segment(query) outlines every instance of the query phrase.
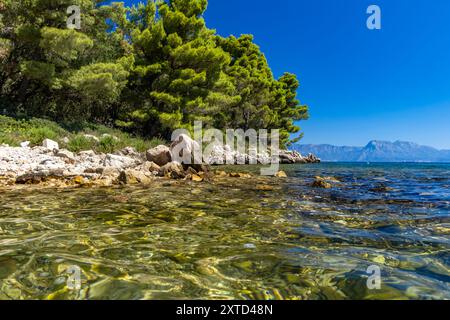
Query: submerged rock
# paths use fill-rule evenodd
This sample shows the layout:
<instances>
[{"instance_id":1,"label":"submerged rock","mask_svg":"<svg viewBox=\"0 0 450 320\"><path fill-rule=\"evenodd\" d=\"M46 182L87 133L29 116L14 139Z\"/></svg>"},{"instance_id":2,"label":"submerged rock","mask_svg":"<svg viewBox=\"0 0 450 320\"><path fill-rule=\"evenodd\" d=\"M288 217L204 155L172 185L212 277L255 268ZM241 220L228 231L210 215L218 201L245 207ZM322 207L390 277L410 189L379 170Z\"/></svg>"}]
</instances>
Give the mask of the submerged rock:
<instances>
[{"instance_id":1,"label":"submerged rock","mask_svg":"<svg viewBox=\"0 0 450 320\"><path fill-rule=\"evenodd\" d=\"M165 177L175 179L182 179L186 177L186 174L181 164L177 162L171 162L160 168L159 175Z\"/></svg>"},{"instance_id":2,"label":"submerged rock","mask_svg":"<svg viewBox=\"0 0 450 320\"><path fill-rule=\"evenodd\" d=\"M231 173L230 172L229 177L236 178L251 178L252 176L251 174L245 173L237 173L233 172L235 173Z\"/></svg>"},{"instance_id":3,"label":"submerged rock","mask_svg":"<svg viewBox=\"0 0 450 320\"><path fill-rule=\"evenodd\" d=\"M324 180L328 182L335 183L339 183L341 182L338 178L330 176L325 176L327 177L317 177Z\"/></svg>"},{"instance_id":4,"label":"submerged rock","mask_svg":"<svg viewBox=\"0 0 450 320\"><path fill-rule=\"evenodd\" d=\"M184 163L183 168L186 172L193 171L196 173L201 172L208 173L210 172L210 168L208 165L200 164L185 164Z\"/></svg>"},{"instance_id":5,"label":"submerged rock","mask_svg":"<svg viewBox=\"0 0 450 320\"><path fill-rule=\"evenodd\" d=\"M274 189L274 187L269 185L257 185L256 188L257 190L262 191L273 191Z\"/></svg>"},{"instance_id":6,"label":"submerged rock","mask_svg":"<svg viewBox=\"0 0 450 320\"><path fill-rule=\"evenodd\" d=\"M7 174L3 175L0 175L0 186L9 186L15 184L16 180L16 178L11 174Z\"/></svg>"},{"instance_id":7,"label":"submerged rock","mask_svg":"<svg viewBox=\"0 0 450 320\"><path fill-rule=\"evenodd\" d=\"M119 176L118 179L119 182L125 184L150 184L152 181L151 177L143 172L137 170L131 169L121 171Z\"/></svg>"},{"instance_id":8,"label":"submerged rock","mask_svg":"<svg viewBox=\"0 0 450 320\"><path fill-rule=\"evenodd\" d=\"M324 178L320 177L315 177L315 181L313 182L312 187L319 188L329 189L332 188L332 184L326 181Z\"/></svg>"},{"instance_id":9,"label":"submerged rock","mask_svg":"<svg viewBox=\"0 0 450 320\"><path fill-rule=\"evenodd\" d=\"M85 183L86 182L84 178L85 177L79 176L77 176L73 178L72 181L76 184L81 185Z\"/></svg>"},{"instance_id":10,"label":"submerged rock","mask_svg":"<svg viewBox=\"0 0 450 320\"><path fill-rule=\"evenodd\" d=\"M387 186L383 184L379 184L373 188L369 189L369 191L377 193L385 193L393 191L394 189Z\"/></svg>"},{"instance_id":11,"label":"submerged rock","mask_svg":"<svg viewBox=\"0 0 450 320\"><path fill-rule=\"evenodd\" d=\"M276 173L275 176L275 177L282 178L286 178L288 177L286 173L284 171L280 171Z\"/></svg>"},{"instance_id":12,"label":"submerged rock","mask_svg":"<svg viewBox=\"0 0 450 320\"><path fill-rule=\"evenodd\" d=\"M33 172L24 174L17 177L15 181L16 184L37 184L48 180L52 178L54 178L59 179L64 178L64 174L63 170L51 170L53 171L49 171Z\"/></svg>"},{"instance_id":13,"label":"submerged rock","mask_svg":"<svg viewBox=\"0 0 450 320\"><path fill-rule=\"evenodd\" d=\"M191 178L192 181L196 182L200 182L204 181L204 178L199 175L195 174L193 174Z\"/></svg>"},{"instance_id":14,"label":"submerged rock","mask_svg":"<svg viewBox=\"0 0 450 320\"><path fill-rule=\"evenodd\" d=\"M197 170L193 169L195 168L189 167L186 169L185 170L186 174L193 175L194 175L198 174Z\"/></svg>"},{"instance_id":15,"label":"submerged rock","mask_svg":"<svg viewBox=\"0 0 450 320\"><path fill-rule=\"evenodd\" d=\"M225 171L219 170L218 170L215 172L216 176L223 177L228 177L228 175Z\"/></svg>"}]
</instances>

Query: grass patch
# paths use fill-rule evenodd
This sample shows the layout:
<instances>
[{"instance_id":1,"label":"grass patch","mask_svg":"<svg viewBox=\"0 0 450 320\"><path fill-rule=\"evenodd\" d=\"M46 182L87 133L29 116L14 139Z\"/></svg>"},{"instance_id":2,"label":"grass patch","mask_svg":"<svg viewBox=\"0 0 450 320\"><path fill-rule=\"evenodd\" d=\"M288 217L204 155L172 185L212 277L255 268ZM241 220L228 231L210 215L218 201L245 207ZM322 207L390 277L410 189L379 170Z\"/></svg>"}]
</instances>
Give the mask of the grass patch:
<instances>
[{"instance_id":1,"label":"grass patch","mask_svg":"<svg viewBox=\"0 0 450 320\"><path fill-rule=\"evenodd\" d=\"M11 146L19 146L21 142L30 141L31 146L41 145L44 139L51 139L58 142L62 148L65 148L73 152L78 152L88 150L93 150L97 152L112 153L120 150L126 147L134 147L137 151L142 152L159 145L168 143L164 139L158 138L146 139L132 136L115 128L110 128L106 126L86 123L60 125L54 122L48 120L35 118L31 119L17 119L0 115L0 144L7 144ZM91 135L97 137L97 141L84 135Z\"/></svg>"},{"instance_id":2,"label":"grass patch","mask_svg":"<svg viewBox=\"0 0 450 320\"><path fill-rule=\"evenodd\" d=\"M58 134L50 128L45 126L43 127L31 127L25 134L26 140L31 141L29 142L33 145L38 145L42 143L42 141L46 139L57 140L58 136Z\"/></svg>"},{"instance_id":3,"label":"grass patch","mask_svg":"<svg viewBox=\"0 0 450 320\"><path fill-rule=\"evenodd\" d=\"M69 138L69 142L67 143L65 147L70 151L75 152L77 153L81 151L92 150L94 149L96 145L96 141L90 138L85 137L83 134L77 134Z\"/></svg>"},{"instance_id":4,"label":"grass patch","mask_svg":"<svg viewBox=\"0 0 450 320\"><path fill-rule=\"evenodd\" d=\"M110 135L106 135L108 136L103 136L100 140L97 147L97 150L103 153L111 153L120 148L122 144L120 143L118 138Z\"/></svg>"}]
</instances>

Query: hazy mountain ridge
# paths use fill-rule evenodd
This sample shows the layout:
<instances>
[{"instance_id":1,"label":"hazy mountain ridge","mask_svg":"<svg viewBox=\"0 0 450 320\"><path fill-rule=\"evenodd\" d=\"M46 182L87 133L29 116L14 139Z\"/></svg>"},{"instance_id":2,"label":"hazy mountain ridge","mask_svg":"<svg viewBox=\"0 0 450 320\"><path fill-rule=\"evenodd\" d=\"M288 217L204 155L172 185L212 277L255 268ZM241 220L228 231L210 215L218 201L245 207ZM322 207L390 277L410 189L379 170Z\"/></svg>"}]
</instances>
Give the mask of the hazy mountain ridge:
<instances>
[{"instance_id":1,"label":"hazy mountain ridge","mask_svg":"<svg viewBox=\"0 0 450 320\"><path fill-rule=\"evenodd\" d=\"M439 150L428 146L424 146L411 142L399 141L393 142L372 140L365 147L335 146L327 144L315 145L310 144L306 145L300 144L295 144L290 148L304 154L313 153L324 161L341 161L364 162L450 162L450 150Z\"/></svg>"}]
</instances>

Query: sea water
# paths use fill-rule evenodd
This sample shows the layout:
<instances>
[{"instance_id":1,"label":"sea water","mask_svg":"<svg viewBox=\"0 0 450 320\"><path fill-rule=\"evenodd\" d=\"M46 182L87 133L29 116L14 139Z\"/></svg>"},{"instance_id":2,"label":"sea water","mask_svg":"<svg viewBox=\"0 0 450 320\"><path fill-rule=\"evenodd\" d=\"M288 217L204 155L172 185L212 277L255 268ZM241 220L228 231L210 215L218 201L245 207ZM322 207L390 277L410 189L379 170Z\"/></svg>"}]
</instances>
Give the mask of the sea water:
<instances>
[{"instance_id":1,"label":"sea water","mask_svg":"<svg viewBox=\"0 0 450 320\"><path fill-rule=\"evenodd\" d=\"M132 187L61 189L34 189L0 190L0 299L450 299L450 164L410 164L322 163L314 165L298 165L281 167L289 174L287 179L258 176L259 167L224 167L228 171L251 172L254 178L219 178L212 182L199 183L179 181L158 182L146 187ZM311 184L318 175L332 180L332 189L313 188ZM374 268L380 271L380 287L375 289L368 284ZM67 285L72 275L67 271L79 269L79 286Z\"/></svg>"}]
</instances>

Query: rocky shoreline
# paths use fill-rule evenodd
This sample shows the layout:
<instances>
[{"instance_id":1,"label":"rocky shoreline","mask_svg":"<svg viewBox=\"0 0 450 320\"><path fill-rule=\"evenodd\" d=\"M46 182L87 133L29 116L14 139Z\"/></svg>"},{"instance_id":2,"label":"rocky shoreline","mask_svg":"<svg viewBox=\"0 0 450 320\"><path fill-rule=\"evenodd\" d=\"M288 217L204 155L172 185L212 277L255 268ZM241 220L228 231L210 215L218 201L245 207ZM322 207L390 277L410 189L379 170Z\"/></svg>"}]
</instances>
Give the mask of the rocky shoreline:
<instances>
[{"instance_id":1,"label":"rocky shoreline","mask_svg":"<svg viewBox=\"0 0 450 320\"><path fill-rule=\"evenodd\" d=\"M211 180L214 176L229 177L252 177L248 174L242 173L226 173L222 171L213 171L211 165L215 162L209 160L209 164L195 165L184 165L172 160L172 151L180 142L186 145L194 142L181 139L170 146L159 146L149 150L145 153L140 153L130 147L125 148L113 154L98 154L93 151L82 151L76 154L64 149L60 149L57 142L47 139L43 141L42 146L30 147L25 143L20 147L11 147L7 145L0 145L0 186L5 187L23 185L40 185L52 187L81 186L109 186L125 184L140 184L147 185L158 179L181 179L199 182ZM284 151L280 155L280 163L315 163L321 161L312 155L305 158L296 152ZM230 154L216 152L214 156L217 161L219 156L229 160ZM277 176L282 177L286 176L284 172L279 172ZM240 159L233 155L237 163Z\"/></svg>"}]
</instances>

